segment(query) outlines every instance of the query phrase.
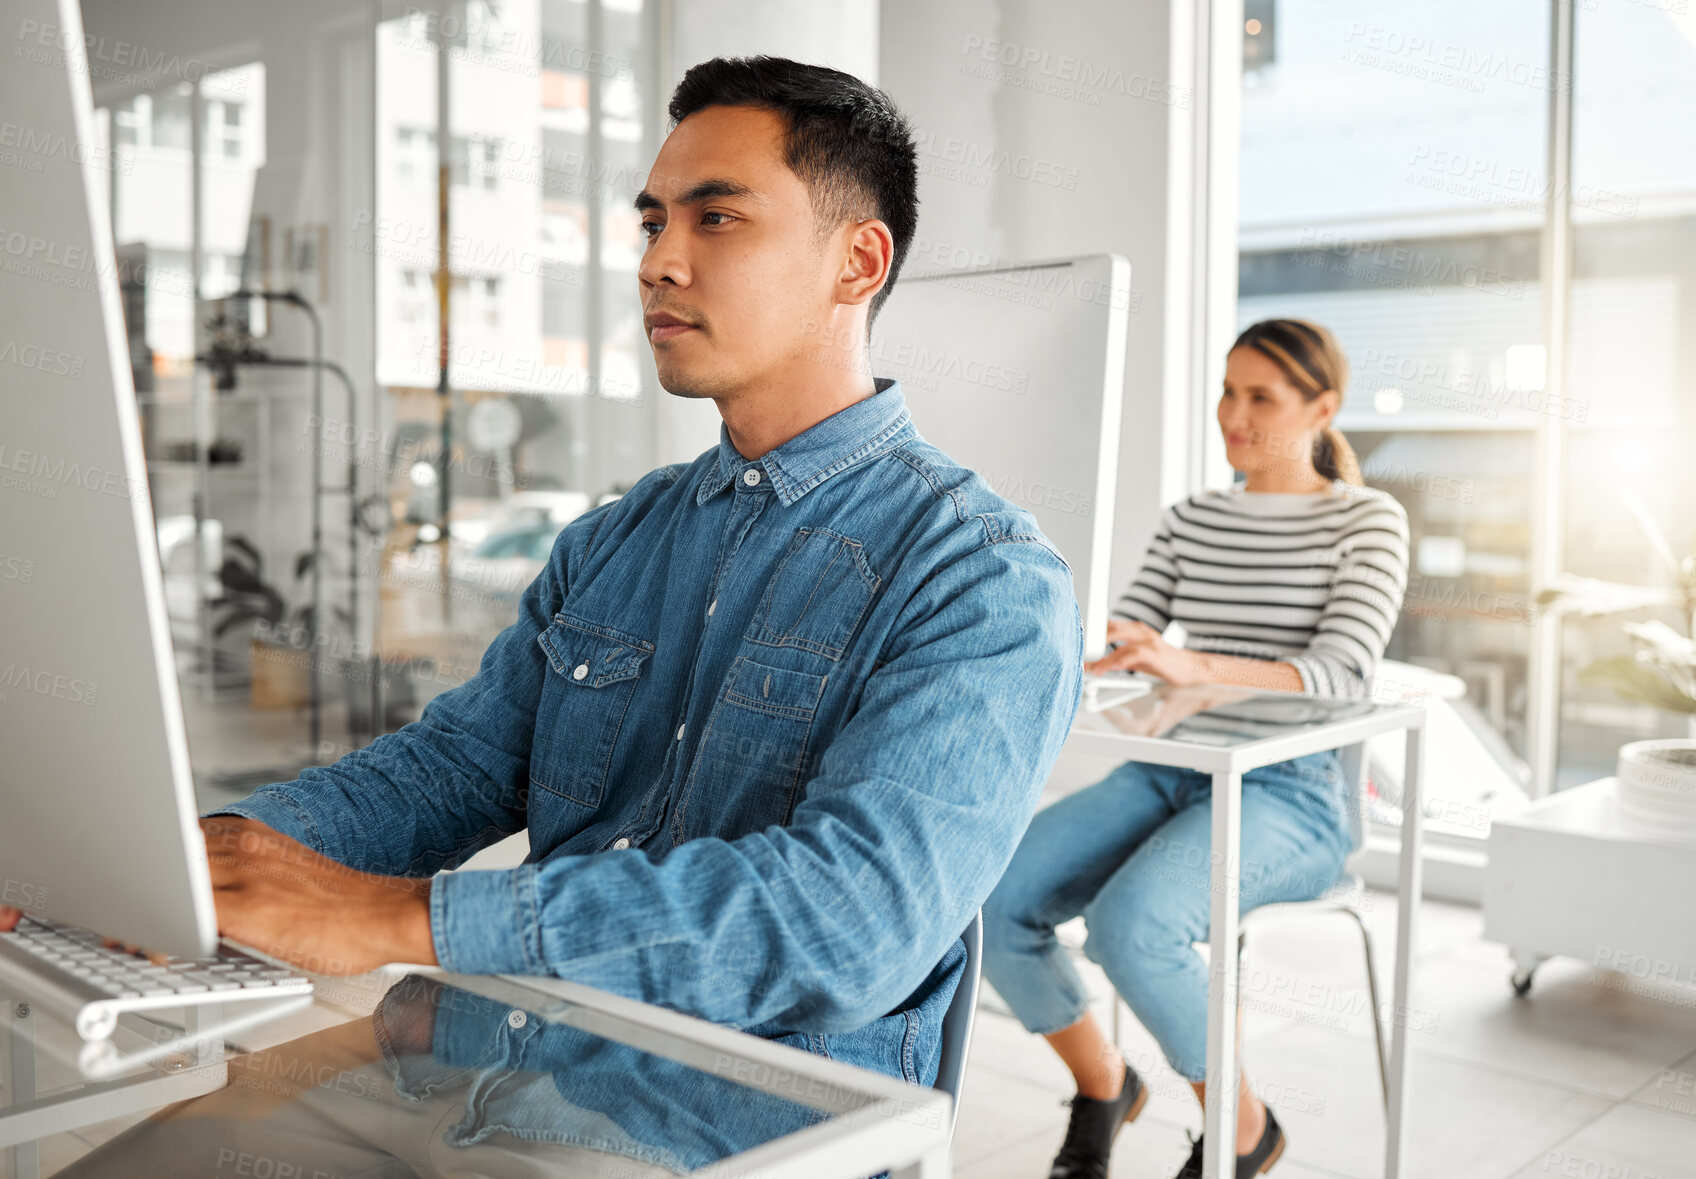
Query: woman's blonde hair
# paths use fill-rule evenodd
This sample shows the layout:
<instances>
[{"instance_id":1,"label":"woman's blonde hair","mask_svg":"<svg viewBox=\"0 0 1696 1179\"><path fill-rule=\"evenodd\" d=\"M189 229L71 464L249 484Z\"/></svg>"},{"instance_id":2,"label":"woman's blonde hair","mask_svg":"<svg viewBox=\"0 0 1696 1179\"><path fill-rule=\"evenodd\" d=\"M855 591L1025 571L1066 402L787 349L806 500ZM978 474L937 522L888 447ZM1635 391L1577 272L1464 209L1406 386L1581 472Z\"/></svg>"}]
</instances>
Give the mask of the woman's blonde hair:
<instances>
[{"instance_id":1,"label":"woman's blonde hair","mask_svg":"<svg viewBox=\"0 0 1696 1179\"><path fill-rule=\"evenodd\" d=\"M1330 388L1337 392L1340 407L1348 379L1348 359L1331 333L1321 325L1298 318L1276 318L1258 322L1243 330L1231 348L1250 347L1273 361L1308 402ZM1314 444L1313 463L1318 474L1327 479L1340 479L1353 485L1363 485L1359 464L1353 451L1340 430L1330 424L1321 431Z\"/></svg>"}]
</instances>

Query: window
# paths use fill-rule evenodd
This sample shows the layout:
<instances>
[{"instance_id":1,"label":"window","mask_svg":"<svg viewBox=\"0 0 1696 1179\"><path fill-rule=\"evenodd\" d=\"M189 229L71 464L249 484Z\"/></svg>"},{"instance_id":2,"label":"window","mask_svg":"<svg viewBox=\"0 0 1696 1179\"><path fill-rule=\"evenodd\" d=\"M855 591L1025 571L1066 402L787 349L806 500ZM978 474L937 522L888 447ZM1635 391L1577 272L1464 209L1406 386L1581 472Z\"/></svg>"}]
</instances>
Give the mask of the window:
<instances>
[{"instance_id":1,"label":"window","mask_svg":"<svg viewBox=\"0 0 1696 1179\"><path fill-rule=\"evenodd\" d=\"M1575 4L1575 65L1569 88L1574 128L1570 202L1573 230L1563 397L1553 400L1543 320L1542 238L1548 205L1549 3L1545 0L1409 9L1349 0L1289 0L1278 6L1274 60L1272 4L1245 6L1260 30L1245 29L1238 321L1288 314L1315 318L1335 330L1353 365L1340 425L1361 459L1368 483L1392 493L1408 510L1414 548L1407 599L1387 655L1455 674L1468 684L1467 710L1498 766L1527 791L1571 786L1612 773L1621 743L1689 733L1688 720L1589 680L1586 667L1633 652L1621 623L1657 620L1685 635L1692 621L1668 604L1617 615L1550 614L1534 603L1534 571L1547 559L1566 574L1670 591L1696 534L1696 481L1686 450L1696 431L1696 406L1687 389L1690 290L1696 287L1696 129L1659 113L1696 104L1696 48L1682 4ZM1554 616L1560 664L1545 668L1530 638ZM1532 716L1556 715L1555 757L1531 729ZM1552 510L1557 544L1532 532L1543 512ZM1537 489L1553 473L1564 491L1549 505Z\"/></svg>"},{"instance_id":2,"label":"window","mask_svg":"<svg viewBox=\"0 0 1696 1179\"><path fill-rule=\"evenodd\" d=\"M435 138L433 130L403 126L395 130L395 175L400 181L411 184L433 183L436 166Z\"/></svg>"},{"instance_id":3,"label":"window","mask_svg":"<svg viewBox=\"0 0 1696 1179\"><path fill-rule=\"evenodd\" d=\"M144 147L151 143L151 95L143 94L136 96L128 102L112 109L112 118L115 129L115 146Z\"/></svg>"},{"instance_id":4,"label":"window","mask_svg":"<svg viewBox=\"0 0 1696 1179\"><path fill-rule=\"evenodd\" d=\"M207 103L207 145L210 153L232 159L240 158L243 154L244 145L243 126L243 109L241 104L214 100Z\"/></svg>"},{"instance_id":5,"label":"window","mask_svg":"<svg viewBox=\"0 0 1696 1179\"><path fill-rule=\"evenodd\" d=\"M1365 0L1305 0L1275 5L1250 1L1245 25L1238 328L1265 317L1303 316L1330 327L1349 356L1352 376L1337 423L1356 452L1367 483L1393 495L1407 511L1412 541L1407 599L1385 656L1459 676L1468 686L1467 707L1478 731L1478 773L1431 787L1461 814L1475 814L1487 796L1501 803L1525 789L1535 435L1534 350L1541 338L1540 234L1543 216L1547 91L1529 83L1547 66L1548 0L1514 0L1468 7L1386 9ZM1488 831L1455 827L1451 835L1481 837Z\"/></svg>"},{"instance_id":6,"label":"window","mask_svg":"<svg viewBox=\"0 0 1696 1179\"><path fill-rule=\"evenodd\" d=\"M401 292L396 304L398 317L404 324L428 326L432 318L431 300L433 293L432 275L413 269L407 269L401 272Z\"/></svg>"},{"instance_id":7,"label":"window","mask_svg":"<svg viewBox=\"0 0 1696 1179\"><path fill-rule=\"evenodd\" d=\"M473 297L471 301L472 315L484 326L492 328L500 326L500 296L502 284L499 278L486 276L472 282Z\"/></svg>"},{"instance_id":8,"label":"window","mask_svg":"<svg viewBox=\"0 0 1696 1179\"><path fill-rule=\"evenodd\" d=\"M1672 563L1696 553L1696 479L1692 478L1689 447L1696 434L1696 406L1689 382L1691 293L1696 287L1696 132L1687 119L1663 119L1662 111L1691 109L1696 100L1696 24L1683 3L1582 5L1575 13L1575 63L1573 91L1573 275L1568 347L1563 566L1571 574L1647 588L1672 588ZM1691 736L1684 718L1588 680L1583 671L1602 660L1633 656L1633 646L1624 624L1657 621L1688 637L1691 620L1670 604L1593 617L1570 613L1562 621L1556 789L1614 774L1619 746L1630 740Z\"/></svg>"},{"instance_id":9,"label":"window","mask_svg":"<svg viewBox=\"0 0 1696 1179\"><path fill-rule=\"evenodd\" d=\"M455 136L452 140L451 183L458 187L492 191L499 187L501 140L495 136L479 135L474 137Z\"/></svg>"},{"instance_id":10,"label":"window","mask_svg":"<svg viewBox=\"0 0 1696 1179\"><path fill-rule=\"evenodd\" d=\"M375 257L378 306L376 371L380 384L431 388L437 381L434 176L440 150L449 171L453 386L464 390L501 389L575 401L587 394L640 407L641 384L648 370L634 272L639 246L631 202L652 162L657 68L656 6L637 0L603 3L593 23L582 0L538 0L536 4L472 3L458 20L426 21L410 15L379 23L377 34L377 224L397 228ZM553 476L571 487L590 466L620 464L647 469L635 452L646 443L621 440L585 459L563 449L551 458ZM436 34L448 38L449 131L436 128ZM561 415L604 412L562 407ZM582 485L600 491L605 482L593 478ZM456 347L472 338L489 347Z\"/></svg>"},{"instance_id":11,"label":"window","mask_svg":"<svg viewBox=\"0 0 1696 1179\"><path fill-rule=\"evenodd\" d=\"M189 151L191 147L191 124L192 86L188 83L181 83L153 93L151 105L151 144L155 147Z\"/></svg>"}]
</instances>

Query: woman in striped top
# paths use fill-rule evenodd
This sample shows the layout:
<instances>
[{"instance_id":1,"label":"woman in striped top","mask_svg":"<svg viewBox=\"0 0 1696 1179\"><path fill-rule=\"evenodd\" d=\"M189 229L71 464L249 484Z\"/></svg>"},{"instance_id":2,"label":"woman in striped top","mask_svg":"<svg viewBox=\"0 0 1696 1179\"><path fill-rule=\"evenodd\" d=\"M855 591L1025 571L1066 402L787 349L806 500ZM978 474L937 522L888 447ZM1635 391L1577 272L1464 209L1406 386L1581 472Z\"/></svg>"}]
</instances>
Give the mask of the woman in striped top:
<instances>
[{"instance_id":1,"label":"woman in striped top","mask_svg":"<svg viewBox=\"0 0 1696 1179\"><path fill-rule=\"evenodd\" d=\"M1108 627L1109 653L1090 670L1134 669L1177 684L1236 684L1328 695L1363 695L1393 629L1405 591L1408 539L1405 511L1392 497L1363 487L1353 452L1333 425L1347 380L1347 360L1328 331L1308 321L1278 318L1245 329L1230 351L1217 415L1231 465L1246 478L1228 490L1202 492L1166 509L1139 573L1117 603ZM985 975L1029 1031L1043 1034L1072 1071L1079 1091L1050 1179L1104 1179L1114 1134L1144 1106L1147 1087L1087 1012L1087 994L1054 929L1081 914L1089 931L1084 954L1099 965L1204 1104L1207 972L1193 944L1209 936L1210 778L1202 773L1127 762L1097 783L1039 811L985 908ZM1317 897L1338 883L1352 839L1337 754L1334 750L1251 771L1242 779L1240 909ZM1250 1176L1269 1168L1284 1151L1284 1132L1244 1079L1240 1083L1237 1175ZM1178 1176L1201 1175L1200 1140ZM1181 646L1161 636L1172 621L1186 631Z\"/></svg>"}]
</instances>

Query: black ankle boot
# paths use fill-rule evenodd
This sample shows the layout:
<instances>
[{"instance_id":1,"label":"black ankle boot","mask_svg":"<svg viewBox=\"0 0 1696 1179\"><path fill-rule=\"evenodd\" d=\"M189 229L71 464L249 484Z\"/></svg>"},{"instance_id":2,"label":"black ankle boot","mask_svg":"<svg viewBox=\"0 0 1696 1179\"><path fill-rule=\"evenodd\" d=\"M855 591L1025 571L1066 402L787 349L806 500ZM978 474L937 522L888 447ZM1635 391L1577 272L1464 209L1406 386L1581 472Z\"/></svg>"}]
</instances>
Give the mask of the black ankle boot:
<instances>
[{"instance_id":1,"label":"black ankle boot","mask_svg":"<svg viewBox=\"0 0 1696 1179\"><path fill-rule=\"evenodd\" d=\"M1259 1142L1249 1154L1237 1156L1236 1179L1250 1179L1269 1170L1282 1154L1287 1143L1284 1134L1269 1105L1266 1108L1266 1124ZM1203 1172L1203 1135L1192 1139L1192 1154L1174 1179L1200 1179Z\"/></svg>"},{"instance_id":2,"label":"black ankle boot","mask_svg":"<svg viewBox=\"0 0 1696 1179\"><path fill-rule=\"evenodd\" d=\"M1052 1165L1049 1179L1106 1179L1110 1152L1114 1138L1123 1125L1135 1120L1147 1103L1149 1093L1138 1075L1127 1059L1121 1093L1112 1100L1100 1100L1076 1095L1067 1102L1071 1107L1071 1114L1064 1142Z\"/></svg>"}]
</instances>

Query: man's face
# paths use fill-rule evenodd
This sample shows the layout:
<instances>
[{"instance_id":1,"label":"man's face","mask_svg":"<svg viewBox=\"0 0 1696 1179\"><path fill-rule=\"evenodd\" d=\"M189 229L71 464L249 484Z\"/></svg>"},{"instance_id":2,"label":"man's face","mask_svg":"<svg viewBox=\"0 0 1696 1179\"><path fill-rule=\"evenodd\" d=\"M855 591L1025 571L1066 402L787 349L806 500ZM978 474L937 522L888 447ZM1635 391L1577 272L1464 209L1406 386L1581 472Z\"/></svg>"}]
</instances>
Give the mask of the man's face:
<instances>
[{"instance_id":1,"label":"man's face","mask_svg":"<svg viewBox=\"0 0 1696 1179\"><path fill-rule=\"evenodd\" d=\"M784 120L773 111L741 106L711 106L689 115L666 138L637 206L642 212L643 255L638 271L645 326L663 388L687 397L721 397L776 376L810 350L830 343L818 337L833 305L834 250L819 247L808 187L783 163Z\"/></svg>"}]
</instances>

